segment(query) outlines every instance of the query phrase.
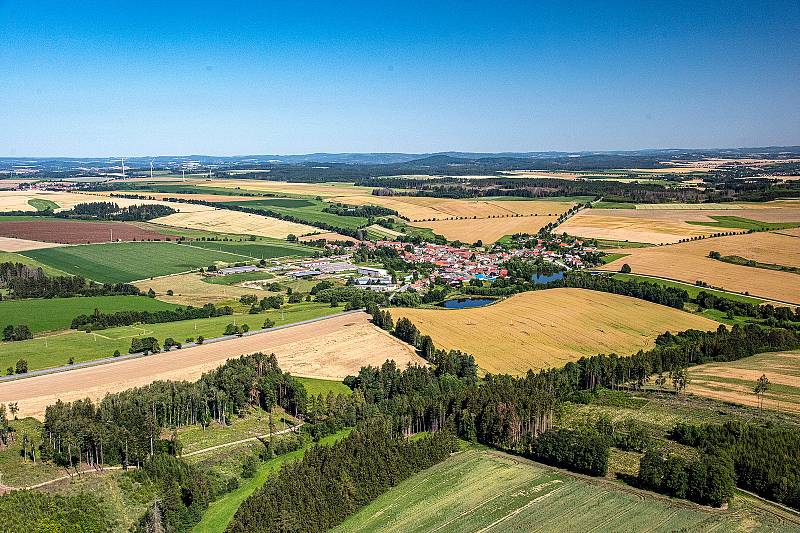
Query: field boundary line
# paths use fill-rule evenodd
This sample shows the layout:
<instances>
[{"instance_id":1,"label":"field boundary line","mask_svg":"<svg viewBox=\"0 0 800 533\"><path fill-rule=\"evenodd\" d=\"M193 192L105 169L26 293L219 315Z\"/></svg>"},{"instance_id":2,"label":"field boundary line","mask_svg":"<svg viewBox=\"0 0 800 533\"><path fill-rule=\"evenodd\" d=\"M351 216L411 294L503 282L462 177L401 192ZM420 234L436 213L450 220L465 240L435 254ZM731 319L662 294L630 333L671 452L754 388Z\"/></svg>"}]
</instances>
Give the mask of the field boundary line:
<instances>
[{"instance_id":1,"label":"field boundary line","mask_svg":"<svg viewBox=\"0 0 800 533\"><path fill-rule=\"evenodd\" d=\"M146 355L142 352L125 354L118 357L113 356L72 364L29 371L24 374L16 374L8 376L0 376L0 383L38 377L46 375L107 364L145 357L156 357L160 354L169 353L166 351L162 351L157 354ZM345 311L270 328L249 331L241 336L252 336L295 327L357 313L365 312L361 309ZM203 340L203 345L241 338L237 335L227 335ZM183 343L181 349L185 349L199 346L197 342Z\"/></svg>"}]
</instances>

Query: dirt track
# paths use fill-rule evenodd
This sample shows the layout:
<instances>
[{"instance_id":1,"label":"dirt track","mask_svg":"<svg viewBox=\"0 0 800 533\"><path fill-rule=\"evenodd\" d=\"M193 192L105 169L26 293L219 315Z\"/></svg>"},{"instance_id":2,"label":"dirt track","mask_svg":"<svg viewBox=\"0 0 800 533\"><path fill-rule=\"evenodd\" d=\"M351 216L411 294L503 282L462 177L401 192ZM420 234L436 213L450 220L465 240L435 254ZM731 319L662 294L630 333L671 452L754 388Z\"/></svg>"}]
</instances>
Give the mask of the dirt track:
<instances>
[{"instance_id":1,"label":"dirt track","mask_svg":"<svg viewBox=\"0 0 800 533\"><path fill-rule=\"evenodd\" d=\"M42 419L46 407L58 399L69 401L88 397L94 400L102 399L106 394L148 384L158 380L196 380L204 373L219 366L228 358L259 351L275 353L282 369L301 376L341 380L347 375L356 373L361 366L382 364L386 359L394 359L401 368L410 362L425 363L407 345L369 323L364 312L337 316L329 319L271 332L145 357L53 374L0 383L0 403L18 402L20 417L32 416Z\"/></svg>"}]
</instances>

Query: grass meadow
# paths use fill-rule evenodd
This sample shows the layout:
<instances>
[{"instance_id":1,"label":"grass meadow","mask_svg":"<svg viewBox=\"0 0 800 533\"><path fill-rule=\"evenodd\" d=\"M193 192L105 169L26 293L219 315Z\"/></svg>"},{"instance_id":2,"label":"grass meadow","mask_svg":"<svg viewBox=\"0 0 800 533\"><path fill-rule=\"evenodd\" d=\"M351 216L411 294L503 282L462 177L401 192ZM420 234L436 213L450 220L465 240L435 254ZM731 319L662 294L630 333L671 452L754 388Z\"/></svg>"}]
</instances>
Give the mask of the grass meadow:
<instances>
[{"instance_id":1,"label":"grass meadow","mask_svg":"<svg viewBox=\"0 0 800 533\"><path fill-rule=\"evenodd\" d=\"M26 251L22 255L62 271L104 283L120 283L187 271L207 266L216 262L228 262L249 261L250 257L228 252L224 252L166 242L128 242L120 243L71 246Z\"/></svg>"},{"instance_id":2,"label":"grass meadow","mask_svg":"<svg viewBox=\"0 0 800 533\"><path fill-rule=\"evenodd\" d=\"M145 296L97 296L92 297L57 298L47 299L7 300L0 302L0 327L10 324L24 324L29 326L34 333L69 329L73 318L82 314L92 314L96 308L105 313L134 310L145 311L155 311L173 309L178 306L159 301Z\"/></svg>"}]
</instances>

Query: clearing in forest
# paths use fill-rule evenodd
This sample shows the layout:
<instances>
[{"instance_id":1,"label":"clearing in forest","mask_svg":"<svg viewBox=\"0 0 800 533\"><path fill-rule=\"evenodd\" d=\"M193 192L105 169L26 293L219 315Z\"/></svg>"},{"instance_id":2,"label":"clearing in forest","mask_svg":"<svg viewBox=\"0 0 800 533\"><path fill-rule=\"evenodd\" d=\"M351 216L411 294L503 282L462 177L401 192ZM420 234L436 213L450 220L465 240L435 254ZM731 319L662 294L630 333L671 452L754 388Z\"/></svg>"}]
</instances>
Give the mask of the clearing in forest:
<instances>
[{"instance_id":1,"label":"clearing in forest","mask_svg":"<svg viewBox=\"0 0 800 533\"><path fill-rule=\"evenodd\" d=\"M800 304L800 274L733 264L709 258L709 252L718 251L722 256L733 255L760 262L800 268L800 240L797 229L763 232L706 239L665 246L623 250L626 256L602 266L604 270L617 271L627 262L634 273L663 277L693 284L699 281L727 290L794 304Z\"/></svg>"},{"instance_id":2,"label":"clearing in forest","mask_svg":"<svg viewBox=\"0 0 800 533\"><path fill-rule=\"evenodd\" d=\"M753 505L738 495L728 510L716 510L634 489L621 483L572 476L555 469L522 458L480 447L471 447L428 469L414 475L389 490L344 521L334 532L421 532L590 531L707 531L716 530L766 532L799 526Z\"/></svg>"},{"instance_id":3,"label":"clearing in forest","mask_svg":"<svg viewBox=\"0 0 800 533\"><path fill-rule=\"evenodd\" d=\"M690 383L687 390L694 394L728 402L757 407L760 401L753 391L757 381L762 375L766 375L771 384L763 399L763 408L800 414L800 351L789 351L760 354L735 361L719 363L712 363L695 366L689 369Z\"/></svg>"},{"instance_id":4,"label":"clearing in forest","mask_svg":"<svg viewBox=\"0 0 800 533\"><path fill-rule=\"evenodd\" d=\"M717 322L679 310L630 297L584 289L560 288L521 293L486 307L454 310L395 308L391 310L395 323L400 316L409 318L423 334L430 335L438 348L462 350L474 355L479 366L488 372L522 374L528 370L562 366L581 357L605 353L628 355L652 347L657 336L666 331L677 332L689 329L712 330L720 326Z\"/></svg>"}]
</instances>

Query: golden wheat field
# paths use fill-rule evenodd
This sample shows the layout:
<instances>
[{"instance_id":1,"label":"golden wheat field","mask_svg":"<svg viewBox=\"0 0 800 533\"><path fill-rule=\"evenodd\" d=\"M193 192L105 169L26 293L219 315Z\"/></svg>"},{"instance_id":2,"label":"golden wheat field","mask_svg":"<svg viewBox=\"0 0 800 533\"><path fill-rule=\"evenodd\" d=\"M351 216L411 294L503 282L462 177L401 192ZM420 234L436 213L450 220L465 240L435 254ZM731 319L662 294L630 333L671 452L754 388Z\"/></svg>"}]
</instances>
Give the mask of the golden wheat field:
<instances>
[{"instance_id":1,"label":"golden wheat field","mask_svg":"<svg viewBox=\"0 0 800 533\"><path fill-rule=\"evenodd\" d=\"M770 390L764 395L763 408L800 414L800 351L789 351L760 354L735 361L720 363L712 363L691 367L688 372L691 380L687 390L693 394L733 403L754 406L758 406L758 399L752 390L760 376L766 375L771 383Z\"/></svg>"},{"instance_id":2,"label":"golden wheat field","mask_svg":"<svg viewBox=\"0 0 800 533\"><path fill-rule=\"evenodd\" d=\"M156 200L148 200L121 198L108 199L107 195L65 192L41 191L4 191L0 197L0 211L10 211L14 210L25 211L36 211L34 207L29 204L29 200L50 200L59 206L54 211L69 209L80 203L88 203L104 201L112 201L122 207L134 205L151 204L167 205L179 211L197 211L210 209L208 207L200 205L170 203Z\"/></svg>"},{"instance_id":3,"label":"golden wheat field","mask_svg":"<svg viewBox=\"0 0 800 533\"><path fill-rule=\"evenodd\" d=\"M202 211L174 213L170 215L152 220L153 223L171 226L225 233L252 235L277 238L285 238L288 234L303 235L320 231L318 228L264 216L223 209L208 208Z\"/></svg>"},{"instance_id":4,"label":"golden wheat field","mask_svg":"<svg viewBox=\"0 0 800 533\"><path fill-rule=\"evenodd\" d=\"M401 317L409 318L423 334L430 335L438 348L460 349L474 355L479 366L488 372L522 374L528 370L560 366L583 357L607 352L628 355L653 346L656 336L666 331L676 332L692 328L706 330L715 329L719 324L703 317L630 297L582 289L562 288L523 293L486 307L454 310L393 308L391 312L395 320Z\"/></svg>"},{"instance_id":5,"label":"golden wheat field","mask_svg":"<svg viewBox=\"0 0 800 533\"><path fill-rule=\"evenodd\" d=\"M429 228L435 233L443 236L450 240L457 240L467 243L472 243L480 239L485 243L491 243L507 235L512 235L516 233L524 233L535 234L544 226L557 220L557 216L522 216L520 217L468 219L464 220L442 220L430 222L414 222L415 226Z\"/></svg>"},{"instance_id":6,"label":"golden wheat field","mask_svg":"<svg viewBox=\"0 0 800 533\"><path fill-rule=\"evenodd\" d=\"M800 206L792 201L766 203L756 206L749 204L637 204L635 209L597 209L583 210L560 226L557 231L564 231L575 236L657 244L676 243L683 239L730 231L743 231L731 228L697 225L688 222L718 223L712 216L732 216L764 222L793 222L800 221Z\"/></svg>"},{"instance_id":7,"label":"golden wheat field","mask_svg":"<svg viewBox=\"0 0 800 533\"><path fill-rule=\"evenodd\" d=\"M692 283L699 280L724 289L788 303L800 304L800 275L794 273L732 264L708 258L709 251L717 251L724 255L736 255L761 262L789 266L800 266L800 239L796 230L782 230L777 232L764 232L713 238L665 246L619 250L628 255L601 267L606 270L618 271L625 262L631 267L633 273L657 276Z\"/></svg>"}]
</instances>

